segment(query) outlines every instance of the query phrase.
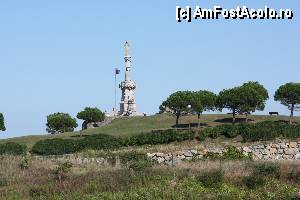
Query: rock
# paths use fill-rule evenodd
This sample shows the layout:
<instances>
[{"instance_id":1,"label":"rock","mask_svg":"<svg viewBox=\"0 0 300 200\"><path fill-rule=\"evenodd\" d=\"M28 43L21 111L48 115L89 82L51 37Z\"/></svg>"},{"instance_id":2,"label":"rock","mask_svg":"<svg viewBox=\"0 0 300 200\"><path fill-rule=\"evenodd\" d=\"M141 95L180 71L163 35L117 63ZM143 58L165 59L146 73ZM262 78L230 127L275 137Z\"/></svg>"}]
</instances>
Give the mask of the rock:
<instances>
[{"instance_id":1,"label":"rock","mask_svg":"<svg viewBox=\"0 0 300 200\"><path fill-rule=\"evenodd\" d=\"M186 157L192 157L194 155L190 152L192 151L186 151L182 154Z\"/></svg>"},{"instance_id":2,"label":"rock","mask_svg":"<svg viewBox=\"0 0 300 200\"><path fill-rule=\"evenodd\" d=\"M289 148L296 148L297 146L297 142L291 142L288 144Z\"/></svg>"},{"instance_id":3,"label":"rock","mask_svg":"<svg viewBox=\"0 0 300 200\"><path fill-rule=\"evenodd\" d=\"M162 157L157 157L156 161L159 163L162 163L166 160Z\"/></svg>"},{"instance_id":4,"label":"rock","mask_svg":"<svg viewBox=\"0 0 300 200\"><path fill-rule=\"evenodd\" d=\"M193 154L197 154L197 150L191 150L189 151Z\"/></svg>"},{"instance_id":5,"label":"rock","mask_svg":"<svg viewBox=\"0 0 300 200\"><path fill-rule=\"evenodd\" d=\"M287 155L293 155L297 153L296 151L298 151L294 148L288 148L284 150L284 153Z\"/></svg>"},{"instance_id":6,"label":"rock","mask_svg":"<svg viewBox=\"0 0 300 200\"><path fill-rule=\"evenodd\" d=\"M163 157L164 155L164 153L161 153L159 152L155 154L157 157Z\"/></svg>"},{"instance_id":7,"label":"rock","mask_svg":"<svg viewBox=\"0 0 300 200\"><path fill-rule=\"evenodd\" d=\"M151 158L155 156L157 154L155 153L147 153L147 157Z\"/></svg>"},{"instance_id":8,"label":"rock","mask_svg":"<svg viewBox=\"0 0 300 200\"><path fill-rule=\"evenodd\" d=\"M248 147L243 147L243 149L242 150L247 153L251 153L253 151Z\"/></svg>"},{"instance_id":9,"label":"rock","mask_svg":"<svg viewBox=\"0 0 300 200\"><path fill-rule=\"evenodd\" d=\"M270 148L269 150L270 154L275 154L277 151L277 149L275 148Z\"/></svg>"},{"instance_id":10,"label":"rock","mask_svg":"<svg viewBox=\"0 0 300 200\"><path fill-rule=\"evenodd\" d=\"M293 157L297 160L300 160L300 153L298 153Z\"/></svg>"},{"instance_id":11,"label":"rock","mask_svg":"<svg viewBox=\"0 0 300 200\"><path fill-rule=\"evenodd\" d=\"M264 149L264 145L254 145L253 148L256 149Z\"/></svg>"}]
</instances>

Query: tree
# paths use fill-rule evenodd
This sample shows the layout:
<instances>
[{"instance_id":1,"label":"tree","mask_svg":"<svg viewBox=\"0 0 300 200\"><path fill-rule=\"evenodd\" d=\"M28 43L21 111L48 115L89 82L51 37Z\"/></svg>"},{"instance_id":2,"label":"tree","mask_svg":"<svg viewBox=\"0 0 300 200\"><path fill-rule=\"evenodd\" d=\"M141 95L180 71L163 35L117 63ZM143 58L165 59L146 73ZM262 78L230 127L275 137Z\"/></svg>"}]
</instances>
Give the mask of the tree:
<instances>
[{"instance_id":1,"label":"tree","mask_svg":"<svg viewBox=\"0 0 300 200\"><path fill-rule=\"evenodd\" d=\"M52 134L68 132L73 132L74 130L78 125L75 118L72 118L69 114L65 113L61 113L60 112L52 114L51 114L47 116L47 125L46 123L47 128L46 131Z\"/></svg>"},{"instance_id":2,"label":"tree","mask_svg":"<svg viewBox=\"0 0 300 200\"><path fill-rule=\"evenodd\" d=\"M215 106L216 99L216 95L213 93L209 91L204 90L200 90L200 91L193 92L192 97L191 106L194 112L195 111L197 113L198 121L198 128L200 125L200 117L203 111L214 110Z\"/></svg>"},{"instance_id":3,"label":"tree","mask_svg":"<svg viewBox=\"0 0 300 200\"><path fill-rule=\"evenodd\" d=\"M300 83L286 83L286 84L279 87L275 93L274 98L275 101L280 101L283 105L287 106L290 111L290 118L289 122L291 125L292 121L292 118L294 114L294 111L299 111L300 107Z\"/></svg>"},{"instance_id":4,"label":"tree","mask_svg":"<svg viewBox=\"0 0 300 200\"><path fill-rule=\"evenodd\" d=\"M4 117L2 113L0 113L0 131L5 131L6 129L4 122Z\"/></svg>"},{"instance_id":5,"label":"tree","mask_svg":"<svg viewBox=\"0 0 300 200\"><path fill-rule=\"evenodd\" d=\"M265 103L268 98L268 93L266 89L260 84L257 82L246 82L248 83L244 83L242 86L231 88L233 89L227 89L220 92L217 98L217 103L216 103L219 110L226 108L232 111L233 119L233 123L235 123L236 119L236 114L246 114L246 123L248 120L248 114L251 114L251 112L255 112L257 110L263 110L265 107Z\"/></svg>"},{"instance_id":6,"label":"tree","mask_svg":"<svg viewBox=\"0 0 300 200\"><path fill-rule=\"evenodd\" d=\"M77 114L77 118L80 119L84 120L83 124L83 128L85 129L87 124L90 123L96 122L100 122L104 120L105 119L105 115L102 111L97 108L93 108L87 107L85 109Z\"/></svg>"},{"instance_id":7,"label":"tree","mask_svg":"<svg viewBox=\"0 0 300 200\"><path fill-rule=\"evenodd\" d=\"M259 82L250 82L252 81L245 83L241 86L241 97L242 103L239 112L246 115L246 123L248 120L248 115L257 110L261 111L264 110L266 101L269 97L268 92Z\"/></svg>"},{"instance_id":8,"label":"tree","mask_svg":"<svg viewBox=\"0 0 300 200\"><path fill-rule=\"evenodd\" d=\"M187 110L187 107L190 103L191 105L192 97L192 92L188 91L177 91L169 96L162 104L163 109L172 113L176 116L176 126L178 126L179 118L183 112ZM161 107L160 108L161 110Z\"/></svg>"},{"instance_id":9,"label":"tree","mask_svg":"<svg viewBox=\"0 0 300 200\"><path fill-rule=\"evenodd\" d=\"M236 87L229 89L225 89L220 92L217 98L216 103L217 106L220 111L221 111L225 108L226 108L232 111L233 118L232 116L232 122L235 123L236 114L238 113L238 109L240 108L241 104L241 91L240 87Z\"/></svg>"}]
</instances>

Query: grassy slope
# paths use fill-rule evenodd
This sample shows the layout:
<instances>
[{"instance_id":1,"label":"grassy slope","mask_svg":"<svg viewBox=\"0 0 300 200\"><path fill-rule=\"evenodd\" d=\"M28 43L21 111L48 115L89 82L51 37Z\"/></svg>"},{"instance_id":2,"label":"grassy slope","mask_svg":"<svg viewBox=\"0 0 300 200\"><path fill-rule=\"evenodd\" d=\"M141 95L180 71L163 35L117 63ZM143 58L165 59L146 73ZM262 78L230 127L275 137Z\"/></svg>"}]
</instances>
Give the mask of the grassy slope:
<instances>
[{"instance_id":1,"label":"grassy slope","mask_svg":"<svg viewBox=\"0 0 300 200\"><path fill-rule=\"evenodd\" d=\"M164 114L162 115L158 115L143 117L121 118L114 120L111 124L101 127L84 131L82 135L101 134L107 134L119 136L124 136L133 134L137 134L143 132L148 132L154 129L163 129L170 128L174 125L175 121L175 117L171 115ZM52 138L71 138L75 139L78 138L78 133L65 133L58 135L43 135L27 136L12 138L10 139L0 140L0 143L6 142L10 141L28 145L30 147L36 142L43 139ZM201 122L209 126L213 126L224 123L216 121L217 120L227 119L231 117L230 115L218 114L209 114L201 116ZM255 122L267 120L286 120L289 118L286 116L269 116L258 115L254 116L251 116L250 119L253 119ZM197 116L184 116L180 118L180 123L186 125L186 127L188 123L197 123ZM300 117L295 117L294 120L300 124Z\"/></svg>"}]
</instances>

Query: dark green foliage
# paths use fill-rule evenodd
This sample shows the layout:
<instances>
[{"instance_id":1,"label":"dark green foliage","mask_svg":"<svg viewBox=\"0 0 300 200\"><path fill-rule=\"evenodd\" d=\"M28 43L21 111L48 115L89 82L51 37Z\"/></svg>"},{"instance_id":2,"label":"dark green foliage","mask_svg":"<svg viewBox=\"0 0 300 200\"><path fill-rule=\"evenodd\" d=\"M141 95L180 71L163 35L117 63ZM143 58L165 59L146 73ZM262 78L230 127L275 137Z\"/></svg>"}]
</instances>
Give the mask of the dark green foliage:
<instances>
[{"instance_id":1,"label":"dark green foliage","mask_svg":"<svg viewBox=\"0 0 300 200\"><path fill-rule=\"evenodd\" d=\"M203 157L204 159L213 160L246 160L251 159L251 156L247 156L245 155L235 147L233 146L229 147L228 147L227 151L226 151L223 153L222 154L218 153L207 152Z\"/></svg>"},{"instance_id":2,"label":"dark green foliage","mask_svg":"<svg viewBox=\"0 0 300 200\"><path fill-rule=\"evenodd\" d=\"M0 113L0 131L5 131L6 130L4 122L4 117L2 113Z\"/></svg>"},{"instance_id":3,"label":"dark green foliage","mask_svg":"<svg viewBox=\"0 0 300 200\"><path fill-rule=\"evenodd\" d=\"M94 122L99 122L104 120L105 119L105 115L102 111L97 108L93 108L87 107L85 109L77 114L77 118L80 119L81 119L87 122L87 123Z\"/></svg>"},{"instance_id":4,"label":"dark green foliage","mask_svg":"<svg viewBox=\"0 0 300 200\"><path fill-rule=\"evenodd\" d=\"M65 113L58 113L51 114L47 116L47 125L46 123L47 128L46 131L52 134L68 132L72 132L78 125L76 122L76 119L71 117L69 114Z\"/></svg>"},{"instance_id":5,"label":"dark green foliage","mask_svg":"<svg viewBox=\"0 0 300 200\"><path fill-rule=\"evenodd\" d=\"M62 139L57 138L53 139L48 139L39 141L33 145L31 152L40 155L58 155L69 154L74 153L80 150L82 150L83 146L79 145L79 140L66 139Z\"/></svg>"},{"instance_id":6,"label":"dark green foliage","mask_svg":"<svg viewBox=\"0 0 300 200\"><path fill-rule=\"evenodd\" d=\"M171 129L167 130L154 131L149 133L144 133L132 136L124 139L123 141L125 146L141 145L150 144L154 145L155 144L165 144L176 141L179 142L186 140L190 140L194 139L195 133L193 130L184 130L182 131Z\"/></svg>"},{"instance_id":7,"label":"dark green foliage","mask_svg":"<svg viewBox=\"0 0 300 200\"><path fill-rule=\"evenodd\" d=\"M79 143L81 147L86 149L101 150L114 149L118 148L122 146L122 142L121 139L115 137L110 135L98 134L99 135L94 135L88 136L82 140L79 140Z\"/></svg>"},{"instance_id":8,"label":"dark green foliage","mask_svg":"<svg viewBox=\"0 0 300 200\"><path fill-rule=\"evenodd\" d=\"M265 178L262 176L258 176L254 174L252 174L243 178L243 182L247 188L248 187L249 189L253 189L263 186L265 183Z\"/></svg>"},{"instance_id":9,"label":"dark green foliage","mask_svg":"<svg viewBox=\"0 0 300 200\"><path fill-rule=\"evenodd\" d=\"M69 173L71 170L72 166L73 166L71 162L67 161L67 162L58 163L58 164L54 170L53 171L54 176L55 174L55 179L57 179L61 182L62 180L66 178L68 172Z\"/></svg>"},{"instance_id":10,"label":"dark green foliage","mask_svg":"<svg viewBox=\"0 0 300 200\"><path fill-rule=\"evenodd\" d=\"M295 111L298 111L300 108L300 83L287 83L287 84L280 86L276 92L275 93L274 97L275 101L280 101L281 103L282 104L288 107L288 108L291 112L290 117L290 124Z\"/></svg>"},{"instance_id":11,"label":"dark green foliage","mask_svg":"<svg viewBox=\"0 0 300 200\"><path fill-rule=\"evenodd\" d=\"M291 138L300 138L300 125L293 125L280 122L264 121L265 122L260 122L253 124L244 123L238 124L227 124L218 126L211 128L206 128L200 131L197 137L200 141L206 140L205 138L209 137L214 139L222 135L229 138L236 137L237 135L241 135L244 141L258 141L262 140L264 141L269 140L273 140L278 137Z\"/></svg>"},{"instance_id":12,"label":"dark green foliage","mask_svg":"<svg viewBox=\"0 0 300 200\"><path fill-rule=\"evenodd\" d=\"M176 125L178 125L178 121L183 112L187 112L187 106L192 104L192 98L193 94L191 91L178 91L174 93L173 93L164 101L160 107L160 110L163 111L168 111L170 112L176 116Z\"/></svg>"},{"instance_id":13,"label":"dark green foliage","mask_svg":"<svg viewBox=\"0 0 300 200\"><path fill-rule=\"evenodd\" d=\"M266 89L260 84L257 82L246 82L248 83L244 83L242 86L231 88L233 89L227 89L220 92L217 98L216 102L216 106L220 111L226 108L232 111L233 115L233 123L235 122L235 118L236 114L251 114L251 112L255 112L257 110L264 110L265 106L265 103L268 98L268 93Z\"/></svg>"},{"instance_id":14,"label":"dark green foliage","mask_svg":"<svg viewBox=\"0 0 300 200\"><path fill-rule=\"evenodd\" d=\"M8 182L7 178L3 176L0 174L0 188L6 186L8 186Z\"/></svg>"},{"instance_id":15,"label":"dark green foliage","mask_svg":"<svg viewBox=\"0 0 300 200\"><path fill-rule=\"evenodd\" d=\"M8 143L0 144L0 155L6 154L17 155L22 155L26 153L27 147L24 145L19 144L14 142L6 142Z\"/></svg>"},{"instance_id":16,"label":"dark green foliage","mask_svg":"<svg viewBox=\"0 0 300 200\"><path fill-rule=\"evenodd\" d=\"M288 173L288 180L289 180L296 183L300 183L300 171L298 170L292 170L292 171Z\"/></svg>"},{"instance_id":17,"label":"dark green foliage","mask_svg":"<svg viewBox=\"0 0 300 200\"><path fill-rule=\"evenodd\" d=\"M205 187L210 188L217 188L221 186L224 181L224 173L220 170L212 170L214 171L204 172L202 173L196 177L198 181L204 185Z\"/></svg>"},{"instance_id":18,"label":"dark green foliage","mask_svg":"<svg viewBox=\"0 0 300 200\"><path fill-rule=\"evenodd\" d=\"M149 167L151 167L153 164L153 162L149 159L145 153L141 153L133 151L131 152L127 152L119 154L119 158L122 164L124 164L128 166L129 168L134 170L135 171L142 171Z\"/></svg>"},{"instance_id":19,"label":"dark green foliage","mask_svg":"<svg viewBox=\"0 0 300 200\"><path fill-rule=\"evenodd\" d=\"M279 178L280 176L280 165L277 163L260 163L255 165L254 168L253 174L257 176L266 176L270 177Z\"/></svg>"}]
</instances>

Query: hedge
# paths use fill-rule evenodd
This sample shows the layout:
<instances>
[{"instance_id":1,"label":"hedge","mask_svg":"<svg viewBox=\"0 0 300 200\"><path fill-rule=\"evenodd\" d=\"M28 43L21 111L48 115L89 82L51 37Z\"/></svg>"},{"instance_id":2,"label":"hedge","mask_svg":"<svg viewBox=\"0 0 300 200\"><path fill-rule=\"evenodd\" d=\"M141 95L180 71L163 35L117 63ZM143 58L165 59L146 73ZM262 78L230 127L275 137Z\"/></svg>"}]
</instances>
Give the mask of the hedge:
<instances>
[{"instance_id":1,"label":"hedge","mask_svg":"<svg viewBox=\"0 0 300 200\"><path fill-rule=\"evenodd\" d=\"M27 147L24 145L19 144L14 142L6 142L8 143L0 144L0 155L6 154L15 155L22 155L26 153L26 151Z\"/></svg>"},{"instance_id":2,"label":"hedge","mask_svg":"<svg viewBox=\"0 0 300 200\"><path fill-rule=\"evenodd\" d=\"M280 122L264 121L266 122L259 122L254 124L244 123L232 125L233 124L227 124L218 126L211 128L206 128L201 131L197 137L201 141L205 140L207 137L214 138L214 139L222 135L228 138L232 138L241 135L244 142L249 141L272 140L276 138L281 136L287 138L300 138L300 125L293 125L287 124Z\"/></svg>"},{"instance_id":3,"label":"hedge","mask_svg":"<svg viewBox=\"0 0 300 200\"><path fill-rule=\"evenodd\" d=\"M80 145L79 140L54 138L56 139L48 139L39 141L33 145L31 152L40 155L58 155L69 154L74 153L83 149L84 148Z\"/></svg>"},{"instance_id":4,"label":"hedge","mask_svg":"<svg viewBox=\"0 0 300 200\"><path fill-rule=\"evenodd\" d=\"M178 131L180 130L161 130L159 131L155 131L148 133L144 133L137 135L130 136L125 138L108 135L101 134L88 136L83 139L72 140L74 139L48 139L37 142L32 148L31 152L40 155L60 155L74 153L86 149L98 150L102 150L117 149L123 146L143 145L148 144L166 144L171 142L189 140L194 139L195 132L191 130Z\"/></svg>"},{"instance_id":5,"label":"hedge","mask_svg":"<svg viewBox=\"0 0 300 200\"><path fill-rule=\"evenodd\" d=\"M186 140L190 140L194 139L195 133L193 130L179 130L169 129L167 130L159 130L153 131L149 133L144 133L136 135L131 136L123 139L123 145L126 146L142 145L149 144L153 145L158 144L167 144L171 142L180 142Z\"/></svg>"}]
</instances>

